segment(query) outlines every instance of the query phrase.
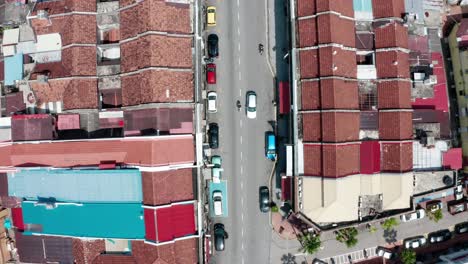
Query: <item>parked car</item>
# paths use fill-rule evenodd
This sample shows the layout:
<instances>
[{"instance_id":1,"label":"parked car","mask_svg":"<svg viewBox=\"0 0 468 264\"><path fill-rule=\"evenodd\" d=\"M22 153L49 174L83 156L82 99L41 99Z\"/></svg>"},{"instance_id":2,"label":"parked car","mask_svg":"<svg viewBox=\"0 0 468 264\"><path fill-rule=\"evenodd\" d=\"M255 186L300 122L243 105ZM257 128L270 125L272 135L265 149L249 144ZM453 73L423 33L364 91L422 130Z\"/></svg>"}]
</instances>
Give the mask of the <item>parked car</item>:
<instances>
[{"instance_id":1,"label":"parked car","mask_svg":"<svg viewBox=\"0 0 468 264\"><path fill-rule=\"evenodd\" d=\"M211 164L215 165L212 168L212 178L214 182L218 183L220 182L222 169L221 166L222 160L220 156L216 155L211 157Z\"/></svg>"},{"instance_id":2,"label":"parked car","mask_svg":"<svg viewBox=\"0 0 468 264\"><path fill-rule=\"evenodd\" d=\"M267 186L261 186L259 189L259 197L260 211L263 212L268 212L270 209L270 205L269 190Z\"/></svg>"},{"instance_id":3,"label":"parked car","mask_svg":"<svg viewBox=\"0 0 468 264\"><path fill-rule=\"evenodd\" d=\"M219 216L223 215L223 211L222 204L223 196L221 191L214 191L212 197L213 195L214 216Z\"/></svg>"},{"instance_id":4,"label":"parked car","mask_svg":"<svg viewBox=\"0 0 468 264\"><path fill-rule=\"evenodd\" d=\"M444 229L434 232L430 233L428 236L430 244L431 243L438 243L446 241L450 239L452 235L450 231L448 229Z\"/></svg>"},{"instance_id":5,"label":"parked car","mask_svg":"<svg viewBox=\"0 0 468 264\"><path fill-rule=\"evenodd\" d=\"M463 222L458 224L456 224L454 229L456 234L461 234L468 233L468 220L467 222Z\"/></svg>"},{"instance_id":6,"label":"parked car","mask_svg":"<svg viewBox=\"0 0 468 264\"><path fill-rule=\"evenodd\" d=\"M443 208L443 203L439 200L434 200L426 203L426 210L431 211L429 212L434 212L438 210Z\"/></svg>"},{"instance_id":7,"label":"parked car","mask_svg":"<svg viewBox=\"0 0 468 264\"><path fill-rule=\"evenodd\" d=\"M425 237L423 236L419 236L415 237L409 238L404 241L405 248L411 249L412 248L418 248L426 244L427 241Z\"/></svg>"},{"instance_id":8,"label":"parked car","mask_svg":"<svg viewBox=\"0 0 468 264\"><path fill-rule=\"evenodd\" d=\"M209 91L207 95L208 105L208 112L211 113L216 113L217 111L217 93L213 91Z\"/></svg>"},{"instance_id":9,"label":"parked car","mask_svg":"<svg viewBox=\"0 0 468 264\"><path fill-rule=\"evenodd\" d=\"M217 57L219 56L218 45L219 40L217 35L215 34L210 34L208 37L208 56L211 57Z\"/></svg>"},{"instance_id":10,"label":"parked car","mask_svg":"<svg viewBox=\"0 0 468 264\"><path fill-rule=\"evenodd\" d=\"M275 134L271 131L269 131L265 133L265 155L268 159L273 161L276 160L277 156L276 149L276 143Z\"/></svg>"},{"instance_id":11,"label":"parked car","mask_svg":"<svg viewBox=\"0 0 468 264\"><path fill-rule=\"evenodd\" d=\"M225 248L225 239L229 238L228 237L228 235L224 228L224 225L220 223L216 223L214 226L214 240L215 250L218 251L223 251Z\"/></svg>"},{"instance_id":12,"label":"parked car","mask_svg":"<svg viewBox=\"0 0 468 264\"><path fill-rule=\"evenodd\" d=\"M461 200L455 200L448 203L448 209L449 213L453 215L461 213L467 210L467 202L463 199Z\"/></svg>"},{"instance_id":13,"label":"parked car","mask_svg":"<svg viewBox=\"0 0 468 264\"><path fill-rule=\"evenodd\" d=\"M458 200L463 199L464 196L463 191L463 184L462 186L461 184L456 186L454 191L455 199Z\"/></svg>"},{"instance_id":14,"label":"parked car","mask_svg":"<svg viewBox=\"0 0 468 264\"><path fill-rule=\"evenodd\" d=\"M246 111L247 117L251 119L255 119L256 118L257 106L257 97L255 92L253 91L248 91L246 94Z\"/></svg>"},{"instance_id":15,"label":"parked car","mask_svg":"<svg viewBox=\"0 0 468 264\"><path fill-rule=\"evenodd\" d=\"M208 84L216 84L216 65L214 63L210 63L206 65L206 79Z\"/></svg>"},{"instance_id":16,"label":"parked car","mask_svg":"<svg viewBox=\"0 0 468 264\"><path fill-rule=\"evenodd\" d=\"M394 258L395 254L390 249L382 247L377 247L376 249L376 253L377 255L386 259L390 259Z\"/></svg>"},{"instance_id":17,"label":"parked car","mask_svg":"<svg viewBox=\"0 0 468 264\"><path fill-rule=\"evenodd\" d=\"M212 6L208 6L207 9L207 25L210 26L216 26L216 7Z\"/></svg>"},{"instance_id":18,"label":"parked car","mask_svg":"<svg viewBox=\"0 0 468 264\"><path fill-rule=\"evenodd\" d=\"M414 212L408 214L402 215L401 214L400 218L402 222L407 222L415 220L424 218L425 217L425 213L424 209L419 209Z\"/></svg>"},{"instance_id":19,"label":"parked car","mask_svg":"<svg viewBox=\"0 0 468 264\"><path fill-rule=\"evenodd\" d=\"M209 144L210 148L215 149L217 149L219 146L218 137L219 139L219 128L217 123L210 123L209 126L209 132L208 130L209 138Z\"/></svg>"}]
</instances>

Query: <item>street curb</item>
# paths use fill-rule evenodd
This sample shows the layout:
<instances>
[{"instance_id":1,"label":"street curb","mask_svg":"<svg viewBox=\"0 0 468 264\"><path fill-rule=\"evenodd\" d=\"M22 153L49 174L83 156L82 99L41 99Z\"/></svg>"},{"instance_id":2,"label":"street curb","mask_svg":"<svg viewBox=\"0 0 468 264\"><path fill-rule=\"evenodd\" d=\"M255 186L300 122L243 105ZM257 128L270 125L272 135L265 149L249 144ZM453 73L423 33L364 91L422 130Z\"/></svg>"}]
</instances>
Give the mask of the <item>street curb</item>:
<instances>
[{"instance_id":1,"label":"street curb","mask_svg":"<svg viewBox=\"0 0 468 264\"><path fill-rule=\"evenodd\" d=\"M266 37L267 59L267 64L271 73L273 77L276 77L276 73L270 61L271 60L270 47L270 37L269 39L270 31L270 17L268 13L269 7L269 0L265 0L265 8L266 28Z\"/></svg>"}]
</instances>

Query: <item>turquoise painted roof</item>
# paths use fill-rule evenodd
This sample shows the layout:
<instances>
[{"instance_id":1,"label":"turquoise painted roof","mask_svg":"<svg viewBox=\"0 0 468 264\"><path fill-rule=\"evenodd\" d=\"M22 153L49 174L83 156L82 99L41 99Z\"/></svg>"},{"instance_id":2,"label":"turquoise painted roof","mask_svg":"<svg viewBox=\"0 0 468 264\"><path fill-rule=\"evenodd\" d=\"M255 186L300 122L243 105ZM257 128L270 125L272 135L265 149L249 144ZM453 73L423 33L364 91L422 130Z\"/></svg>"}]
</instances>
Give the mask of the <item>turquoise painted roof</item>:
<instances>
[{"instance_id":1,"label":"turquoise painted roof","mask_svg":"<svg viewBox=\"0 0 468 264\"><path fill-rule=\"evenodd\" d=\"M353 0L353 7L355 12L364 12L368 13L368 12L372 13L372 0Z\"/></svg>"},{"instance_id":2,"label":"turquoise painted roof","mask_svg":"<svg viewBox=\"0 0 468 264\"><path fill-rule=\"evenodd\" d=\"M38 200L38 197L54 197L57 201L72 202L142 202L142 190L141 175L140 171L136 169L114 170L82 170L60 169L34 169L32 170L21 170L17 172L8 173L8 192L10 196L24 197L28 200Z\"/></svg>"},{"instance_id":3,"label":"turquoise painted roof","mask_svg":"<svg viewBox=\"0 0 468 264\"><path fill-rule=\"evenodd\" d=\"M22 202L23 215L24 223L41 225L36 229L24 232L28 235L34 233L84 237L105 238L143 239L145 234L143 211L140 203L122 203L118 204L114 203L109 204L103 203L65 204L56 204L57 208L49 209L44 205L37 205L36 202L27 202Z\"/></svg>"},{"instance_id":4,"label":"turquoise painted roof","mask_svg":"<svg viewBox=\"0 0 468 264\"><path fill-rule=\"evenodd\" d=\"M23 53L19 53L12 56L5 57L4 62L4 69L5 85L14 85L16 80L22 80L23 78Z\"/></svg>"}]
</instances>

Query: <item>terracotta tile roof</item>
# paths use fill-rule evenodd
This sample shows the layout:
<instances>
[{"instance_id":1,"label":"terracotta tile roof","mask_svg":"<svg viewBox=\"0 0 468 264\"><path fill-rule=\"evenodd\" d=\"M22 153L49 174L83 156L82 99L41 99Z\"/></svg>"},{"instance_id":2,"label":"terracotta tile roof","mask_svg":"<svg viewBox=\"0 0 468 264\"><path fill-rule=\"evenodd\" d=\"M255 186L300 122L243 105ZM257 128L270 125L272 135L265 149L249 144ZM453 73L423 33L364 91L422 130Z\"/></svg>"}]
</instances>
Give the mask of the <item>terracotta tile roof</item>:
<instances>
[{"instance_id":1,"label":"terracotta tile roof","mask_svg":"<svg viewBox=\"0 0 468 264\"><path fill-rule=\"evenodd\" d=\"M121 88L116 88L114 89L110 89L100 90L100 95L102 96L102 100L103 104L106 104L112 106L117 107L122 105L122 92Z\"/></svg>"},{"instance_id":2,"label":"terracotta tile roof","mask_svg":"<svg viewBox=\"0 0 468 264\"><path fill-rule=\"evenodd\" d=\"M316 0L316 7L317 13L328 11L334 11L342 14L342 15L350 17L354 17L354 14L353 1L347 0L332 0L334 1L326 0Z\"/></svg>"},{"instance_id":3,"label":"terracotta tile roof","mask_svg":"<svg viewBox=\"0 0 468 264\"><path fill-rule=\"evenodd\" d=\"M310 16L315 14L315 0L297 0L297 16L299 17L306 16Z\"/></svg>"},{"instance_id":4,"label":"terracotta tile roof","mask_svg":"<svg viewBox=\"0 0 468 264\"><path fill-rule=\"evenodd\" d=\"M321 144L304 144L303 147L304 170L304 175L309 176L321 176L322 174L322 148Z\"/></svg>"},{"instance_id":5,"label":"terracotta tile roof","mask_svg":"<svg viewBox=\"0 0 468 264\"><path fill-rule=\"evenodd\" d=\"M31 82L30 86L34 93L38 104L41 105L42 103L55 102L59 101L63 102L63 109L96 109L98 105L97 83L97 79L77 79L55 80L52 79L45 83L39 82Z\"/></svg>"},{"instance_id":6,"label":"terracotta tile roof","mask_svg":"<svg viewBox=\"0 0 468 264\"><path fill-rule=\"evenodd\" d=\"M43 63L38 63L35 65L30 77L31 80L36 80L38 75L47 75L50 79L66 77L70 77L71 76L70 72L70 68L68 64L68 66L63 65L61 61L57 61L59 62Z\"/></svg>"},{"instance_id":7,"label":"terracotta tile roof","mask_svg":"<svg viewBox=\"0 0 468 264\"><path fill-rule=\"evenodd\" d=\"M374 29L375 37L375 49L386 48L399 47L404 48L408 48L408 29L399 23L395 22L392 22L378 27Z\"/></svg>"},{"instance_id":8,"label":"terracotta tile roof","mask_svg":"<svg viewBox=\"0 0 468 264\"><path fill-rule=\"evenodd\" d=\"M339 76L353 78L357 78L357 73L356 54L354 51L342 49L337 47L330 47L323 47L319 49L320 76Z\"/></svg>"},{"instance_id":9,"label":"terracotta tile roof","mask_svg":"<svg viewBox=\"0 0 468 264\"><path fill-rule=\"evenodd\" d=\"M333 145L331 144L327 144L323 146L323 177L329 177L336 178L359 173L360 171L360 144Z\"/></svg>"},{"instance_id":10,"label":"terracotta tile roof","mask_svg":"<svg viewBox=\"0 0 468 264\"><path fill-rule=\"evenodd\" d=\"M323 109L359 109L358 90L358 86L356 81L351 81L335 78L330 79L324 79L320 80L321 94L321 103Z\"/></svg>"},{"instance_id":11,"label":"terracotta tile roof","mask_svg":"<svg viewBox=\"0 0 468 264\"><path fill-rule=\"evenodd\" d=\"M186 33L188 34L192 32L190 10L190 5L186 4L170 3L165 1L157 0L150 1L144 1L130 8L122 10L120 13L120 27L122 39L126 39L147 31L160 31L172 33Z\"/></svg>"},{"instance_id":12,"label":"terracotta tile roof","mask_svg":"<svg viewBox=\"0 0 468 264\"><path fill-rule=\"evenodd\" d=\"M173 243L157 246L134 240L131 245L132 247L132 254L138 264L144 264L148 263L157 264L198 264L198 238L192 238L190 239L178 240Z\"/></svg>"},{"instance_id":13,"label":"terracotta tile roof","mask_svg":"<svg viewBox=\"0 0 468 264\"><path fill-rule=\"evenodd\" d=\"M378 95L378 109L398 109L411 108L411 83L408 81L403 81L393 80L391 81L382 81L377 83Z\"/></svg>"},{"instance_id":14,"label":"terracotta tile roof","mask_svg":"<svg viewBox=\"0 0 468 264\"><path fill-rule=\"evenodd\" d=\"M302 19L297 21L298 34L299 38L298 45L300 47L310 47L315 46L317 45L316 18L314 17L310 17L312 18Z\"/></svg>"},{"instance_id":15,"label":"terracotta tile roof","mask_svg":"<svg viewBox=\"0 0 468 264\"><path fill-rule=\"evenodd\" d=\"M405 11L405 5L404 0L372 0L373 15L375 19L379 18L394 17L402 17L402 15Z\"/></svg>"},{"instance_id":16,"label":"terracotta tile roof","mask_svg":"<svg viewBox=\"0 0 468 264\"><path fill-rule=\"evenodd\" d=\"M325 142L343 142L354 141L359 140L360 118L359 112L322 112L322 132L323 138L321 139Z\"/></svg>"},{"instance_id":17,"label":"terracotta tile roof","mask_svg":"<svg viewBox=\"0 0 468 264\"><path fill-rule=\"evenodd\" d=\"M32 25L37 35L56 33L60 33L62 40L62 47L73 43L82 44L96 44L97 37L96 15L74 14L73 15L59 16L50 18L50 21L36 18L32 20Z\"/></svg>"},{"instance_id":18,"label":"terracotta tile roof","mask_svg":"<svg viewBox=\"0 0 468 264\"><path fill-rule=\"evenodd\" d=\"M160 205L189 200L193 200L194 198L193 174L192 169L184 169L156 172L142 172L143 203L147 205Z\"/></svg>"},{"instance_id":19,"label":"terracotta tile roof","mask_svg":"<svg viewBox=\"0 0 468 264\"><path fill-rule=\"evenodd\" d=\"M34 164L43 166L66 167L99 165L101 163L111 161L117 163L122 163L131 165L150 166L163 166L187 163L193 163L194 159L194 147L193 136L181 136L161 137L149 139L132 139L112 140L60 142L46 142L38 144L34 144L26 143L0 146L0 166L22 166Z\"/></svg>"},{"instance_id":20,"label":"terracotta tile roof","mask_svg":"<svg viewBox=\"0 0 468 264\"><path fill-rule=\"evenodd\" d=\"M55 119L51 115L45 114L33 114L29 115L18 115L12 116L11 122L12 140L15 141L40 140L53 140L55 133Z\"/></svg>"},{"instance_id":21,"label":"terracotta tile roof","mask_svg":"<svg viewBox=\"0 0 468 264\"><path fill-rule=\"evenodd\" d=\"M394 140L413 139L412 111L394 111L386 112L379 111L379 138L382 140Z\"/></svg>"},{"instance_id":22,"label":"terracotta tile roof","mask_svg":"<svg viewBox=\"0 0 468 264\"><path fill-rule=\"evenodd\" d=\"M114 254L102 254L98 256L92 261L92 264L118 264L116 263L123 264L137 264L134 257L130 255Z\"/></svg>"},{"instance_id":23,"label":"terracotta tile roof","mask_svg":"<svg viewBox=\"0 0 468 264\"><path fill-rule=\"evenodd\" d=\"M315 113L304 113L301 115L302 119L302 138L304 142L316 142L321 141L321 119L320 121L321 116L319 112Z\"/></svg>"},{"instance_id":24,"label":"terracotta tile roof","mask_svg":"<svg viewBox=\"0 0 468 264\"><path fill-rule=\"evenodd\" d=\"M300 94L301 102L301 110L310 110L319 109L320 107L319 82L317 81L301 81L301 96Z\"/></svg>"},{"instance_id":25,"label":"terracotta tile roof","mask_svg":"<svg viewBox=\"0 0 468 264\"><path fill-rule=\"evenodd\" d=\"M354 21L349 19L341 18L335 14L322 14L317 17L318 40L319 44L336 43L341 44L348 47L355 47L355 30Z\"/></svg>"},{"instance_id":26,"label":"terracotta tile roof","mask_svg":"<svg viewBox=\"0 0 468 264\"><path fill-rule=\"evenodd\" d=\"M13 113L24 111L26 109L26 105L24 101L23 93L21 90L20 92L12 93L13 94L8 94L5 96L6 106L3 106L6 108L6 112L7 116L9 116Z\"/></svg>"},{"instance_id":27,"label":"terracotta tile roof","mask_svg":"<svg viewBox=\"0 0 468 264\"><path fill-rule=\"evenodd\" d=\"M409 78L410 73L409 72L409 54L401 51L384 51L380 52L376 52L376 60L377 78Z\"/></svg>"},{"instance_id":28,"label":"terracotta tile roof","mask_svg":"<svg viewBox=\"0 0 468 264\"><path fill-rule=\"evenodd\" d=\"M62 50L62 64L67 66L71 69L69 71L72 76L96 76L97 73L96 68L97 62L96 47L87 47L78 46L74 47L67 48Z\"/></svg>"},{"instance_id":29,"label":"terracotta tile roof","mask_svg":"<svg viewBox=\"0 0 468 264\"><path fill-rule=\"evenodd\" d=\"M192 42L191 38L172 37L157 35L147 35L131 41L121 44L121 68L122 72L129 72L144 68L153 66L177 68L192 68Z\"/></svg>"},{"instance_id":30,"label":"terracotta tile roof","mask_svg":"<svg viewBox=\"0 0 468 264\"><path fill-rule=\"evenodd\" d=\"M375 49L374 44L374 34L373 34L370 32L356 32L355 40L356 39L355 47L360 50L373 50Z\"/></svg>"},{"instance_id":31,"label":"terracotta tile roof","mask_svg":"<svg viewBox=\"0 0 468 264\"><path fill-rule=\"evenodd\" d=\"M142 104L147 103L166 102L193 101L193 91L194 87L193 80L193 72L185 72L165 70L148 70L140 73L121 77L122 91L122 104L125 106Z\"/></svg>"},{"instance_id":32,"label":"terracotta tile roof","mask_svg":"<svg viewBox=\"0 0 468 264\"><path fill-rule=\"evenodd\" d=\"M312 49L310 50L300 50L299 52L300 68L300 74L302 79L313 78L319 77L318 76L319 72L318 65L318 50L316 49Z\"/></svg>"},{"instance_id":33,"label":"terracotta tile roof","mask_svg":"<svg viewBox=\"0 0 468 264\"><path fill-rule=\"evenodd\" d=\"M413 164L413 159L412 142L408 142L404 143L397 142L395 143L381 143L381 172L402 172L411 171Z\"/></svg>"},{"instance_id":34,"label":"terracotta tile roof","mask_svg":"<svg viewBox=\"0 0 468 264\"><path fill-rule=\"evenodd\" d=\"M91 240L84 240L73 238L73 254L76 264L89 264L93 262L91 261L97 257L97 256L105 251L105 243L103 239Z\"/></svg>"},{"instance_id":35,"label":"terracotta tile roof","mask_svg":"<svg viewBox=\"0 0 468 264\"><path fill-rule=\"evenodd\" d=\"M51 15L67 13L74 11L89 12L96 12L97 5L96 4L96 0L63 0L59 1L54 1L38 2L35 7L32 13L33 15L37 15L37 10L47 10L48 14Z\"/></svg>"}]
</instances>

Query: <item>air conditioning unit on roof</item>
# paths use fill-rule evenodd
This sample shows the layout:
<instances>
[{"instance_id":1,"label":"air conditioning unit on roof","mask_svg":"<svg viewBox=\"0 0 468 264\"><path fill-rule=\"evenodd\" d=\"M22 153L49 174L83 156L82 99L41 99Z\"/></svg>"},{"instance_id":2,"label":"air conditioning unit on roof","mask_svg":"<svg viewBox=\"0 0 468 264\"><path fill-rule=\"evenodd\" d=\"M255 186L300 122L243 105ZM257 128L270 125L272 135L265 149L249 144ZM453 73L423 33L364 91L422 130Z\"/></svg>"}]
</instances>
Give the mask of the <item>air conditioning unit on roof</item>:
<instances>
[{"instance_id":1,"label":"air conditioning unit on roof","mask_svg":"<svg viewBox=\"0 0 468 264\"><path fill-rule=\"evenodd\" d=\"M425 80L424 83L424 84L429 85L433 85L437 83L437 76L435 75L431 75L430 74L429 79Z\"/></svg>"},{"instance_id":2,"label":"air conditioning unit on roof","mask_svg":"<svg viewBox=\"0 0 468 264\"><path fill-rule=\"evenodd\" d=\"M42 19L46 19L50 18L48 16L48 12L45 10L38 10L37 14L37 18Z\"/></svg>"},{"instance_id":3,"label":"air conditioning unit on roof","mask_svg":"<svg viewBox=\"0 0 468 264\"><path fill-rule=\"evenodd\" d=\"M427 139L426 147L431 147L435 146L435 138L432 136L428 136Z\"/></svg>"}]
</instances>

